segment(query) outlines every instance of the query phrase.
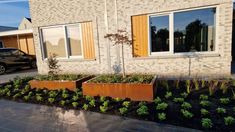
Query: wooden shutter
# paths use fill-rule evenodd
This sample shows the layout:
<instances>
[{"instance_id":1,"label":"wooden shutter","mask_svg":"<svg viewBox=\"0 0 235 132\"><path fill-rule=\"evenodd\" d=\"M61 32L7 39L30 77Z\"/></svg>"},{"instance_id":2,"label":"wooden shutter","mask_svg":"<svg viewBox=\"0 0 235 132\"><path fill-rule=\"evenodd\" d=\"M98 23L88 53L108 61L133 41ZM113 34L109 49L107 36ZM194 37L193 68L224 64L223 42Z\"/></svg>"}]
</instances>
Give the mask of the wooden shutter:
<instances>
[{"instance_id":1,"label":"wooden shutter","mask_svg":"<svg viewBox=\"0 0 235 132\"><path fill-rule=\"evenodd\" d=\"M134 57L147 57L148 55L148 16L146 15L141 15L139 16L133 16L132 19L132 25L133 41L133 53Z\"/></svg>"},{"instance_id":2,"label":"wooden shutter","mask_svg":"<svg viewBox=\"0 0 235 132\"><path fill-rule=\"evenodd\" d=\"M81 23L82 34L83 50L84 59L95 59L95 51L94 42L93 29L92 22L83 22L85 23Z\"/></svg>"}]
</instances>

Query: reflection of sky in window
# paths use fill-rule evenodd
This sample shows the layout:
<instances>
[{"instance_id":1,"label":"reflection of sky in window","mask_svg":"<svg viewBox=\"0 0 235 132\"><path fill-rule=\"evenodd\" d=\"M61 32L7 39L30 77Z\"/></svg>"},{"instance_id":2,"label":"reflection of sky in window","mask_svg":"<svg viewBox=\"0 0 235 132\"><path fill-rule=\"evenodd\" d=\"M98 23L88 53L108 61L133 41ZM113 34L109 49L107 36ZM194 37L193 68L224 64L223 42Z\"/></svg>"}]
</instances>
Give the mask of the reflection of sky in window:
<instances>
[{"instance_id":1,"label":"reflection of sky in window","mask_svg":"<svg viewBox=\"0 0 235 132\"><path fill-rule=\"evenodd\" d=\"M191 11L175 13L174 16L174 25L175 31L179 30L180 31L185 30L186 26L192 22L198 19L202 21L202 23L205 23L210 26L213 25L214 25L214 9L203 9L199 10Z\"/></svg>"},{"instance_id":2,"label":"reflection of sky in window","mask_svg":"<svg viewBox=\"0 0 235 132\"><path fill-rule=\"evenodd\" d=\"M164 28L169 29L169 16L160 16L158 17L151 17L151 26L156 26L157 31L160 29L166 29Z\"/></svg>"}]
</instances>

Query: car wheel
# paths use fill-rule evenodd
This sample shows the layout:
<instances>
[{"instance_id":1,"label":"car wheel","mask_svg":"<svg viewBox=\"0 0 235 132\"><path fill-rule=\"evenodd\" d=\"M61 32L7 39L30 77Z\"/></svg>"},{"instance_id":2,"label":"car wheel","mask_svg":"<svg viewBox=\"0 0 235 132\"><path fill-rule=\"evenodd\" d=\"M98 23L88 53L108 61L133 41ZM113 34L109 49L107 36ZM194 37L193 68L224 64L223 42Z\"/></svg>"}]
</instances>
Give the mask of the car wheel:
<instances>
[{"instance_id":1,"label":"car wheel","mask_svg":"<svg viewBox=\"0 0 235 132\"><path fill-rule=\"evenodd\" d=\"M5 73L6 71L6 66L2 64L0 64L0 75Z\"/></svg>"},{"instance_id":2,"label":"car wheel","mask_svg":"<svg viewBox=\"0 0 235 132\"><path fill-rule=\"evenodd\" d=\"M30 64L30 67L33 68L37 68L37 66L36 61L32 61Z\"/></svg>"}]
</instances>

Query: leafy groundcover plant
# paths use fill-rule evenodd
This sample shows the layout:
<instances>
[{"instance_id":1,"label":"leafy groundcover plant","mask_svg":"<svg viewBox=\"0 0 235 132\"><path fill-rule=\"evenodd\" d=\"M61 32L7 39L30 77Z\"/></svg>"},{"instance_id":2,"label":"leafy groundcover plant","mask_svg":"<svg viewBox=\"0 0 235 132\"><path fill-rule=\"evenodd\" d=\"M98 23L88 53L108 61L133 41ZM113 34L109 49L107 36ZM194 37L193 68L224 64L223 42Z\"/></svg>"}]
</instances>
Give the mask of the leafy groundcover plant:
<instances>
[{"instance_id":1,"label":"leafy groundcover plant","mask_svg":"<svg viewBox=\"0 0 235 132\"><path fill-rule=\"evenodd\" d=\"M152 75L128 75L125 77L124 77L121 75L103 75L99 76L94 79L93 79L90 81L88 82L99 83L140 83L147 84L151 83L152 79L153 81L154 76Z\"/></svg>"},{"instance_id":2,"label":"leafy groundcover plant","mask_svg":"<svg viewBox=\"0 0 235 132\"><path fill-rule=\"evenodd\" d=\"M214 91L209 91L210 83L208 80L205 84L205 81L198 80L198 82L192 81L194 83L190 83L190 92L187 92L188 86L185 81L181 81L177 80L177 82L165 80L166 81L159 81L157 88L157 96L153 102L141 102L131 101L128 99L124 99L105 97L97 97L83 96L81 88L78 88L74 91L70 91L66 89L62 90L32 89L29 87L28 83L32 78L17 78L9 84L0 87L0 98L29 103L33 103L64 108L65 109L86 110L108 114L122 116L144 120L163 123L196 129L214 131L235 131L235 102L231 93L235 90L233 85L226 88L226 93L218 84ZM106 76L103 78L96 80L96 82L107 82L112 83L123 82L127 82L138 83L136 82L148 83L152 81L152 76L138 78L131 77L126 80L118 76L110 79ZM211 95L210 93L215 93Z\"/></svg>"}]
</instances>

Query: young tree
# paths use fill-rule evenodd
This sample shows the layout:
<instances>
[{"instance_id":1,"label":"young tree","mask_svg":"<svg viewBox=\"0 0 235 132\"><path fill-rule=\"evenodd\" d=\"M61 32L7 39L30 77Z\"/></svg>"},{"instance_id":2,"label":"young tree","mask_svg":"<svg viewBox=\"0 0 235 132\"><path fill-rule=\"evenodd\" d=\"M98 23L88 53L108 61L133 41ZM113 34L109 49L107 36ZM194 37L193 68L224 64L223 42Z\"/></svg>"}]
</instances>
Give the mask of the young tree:
<instances>
[{"instance_id":1,"label":"young tree","mask_svg":"<svg viewBox=\"0 0 235 132\"><path fill-rule=\"evenodd\" d=\"M50 54L49 58L48 56L47 64L49 69L48 74L49 76L53 77L57 75L59 71L60 65L58 65L58 60L56 59L57 55L55 54Z\"/></svg>"},{"instance_id":2,"label":"young tree","mask_svg":"<svg viewBox=\"0 0 235 132\"><path fill-rule=\"evenodd\" d=\"M118 30L117 33L112 34L108 34L104 37L106 38L110 40L110 41L114 43L114 45L121 45L122 53L122 69L123 77L127 76L126 75L125 70L125 63L124 59L125 61L124 54L124 44L128 45L132 45L132 41L133 40L129 39L128 34L128 32L124 30Z\"/></svg>"}]
</instances>

